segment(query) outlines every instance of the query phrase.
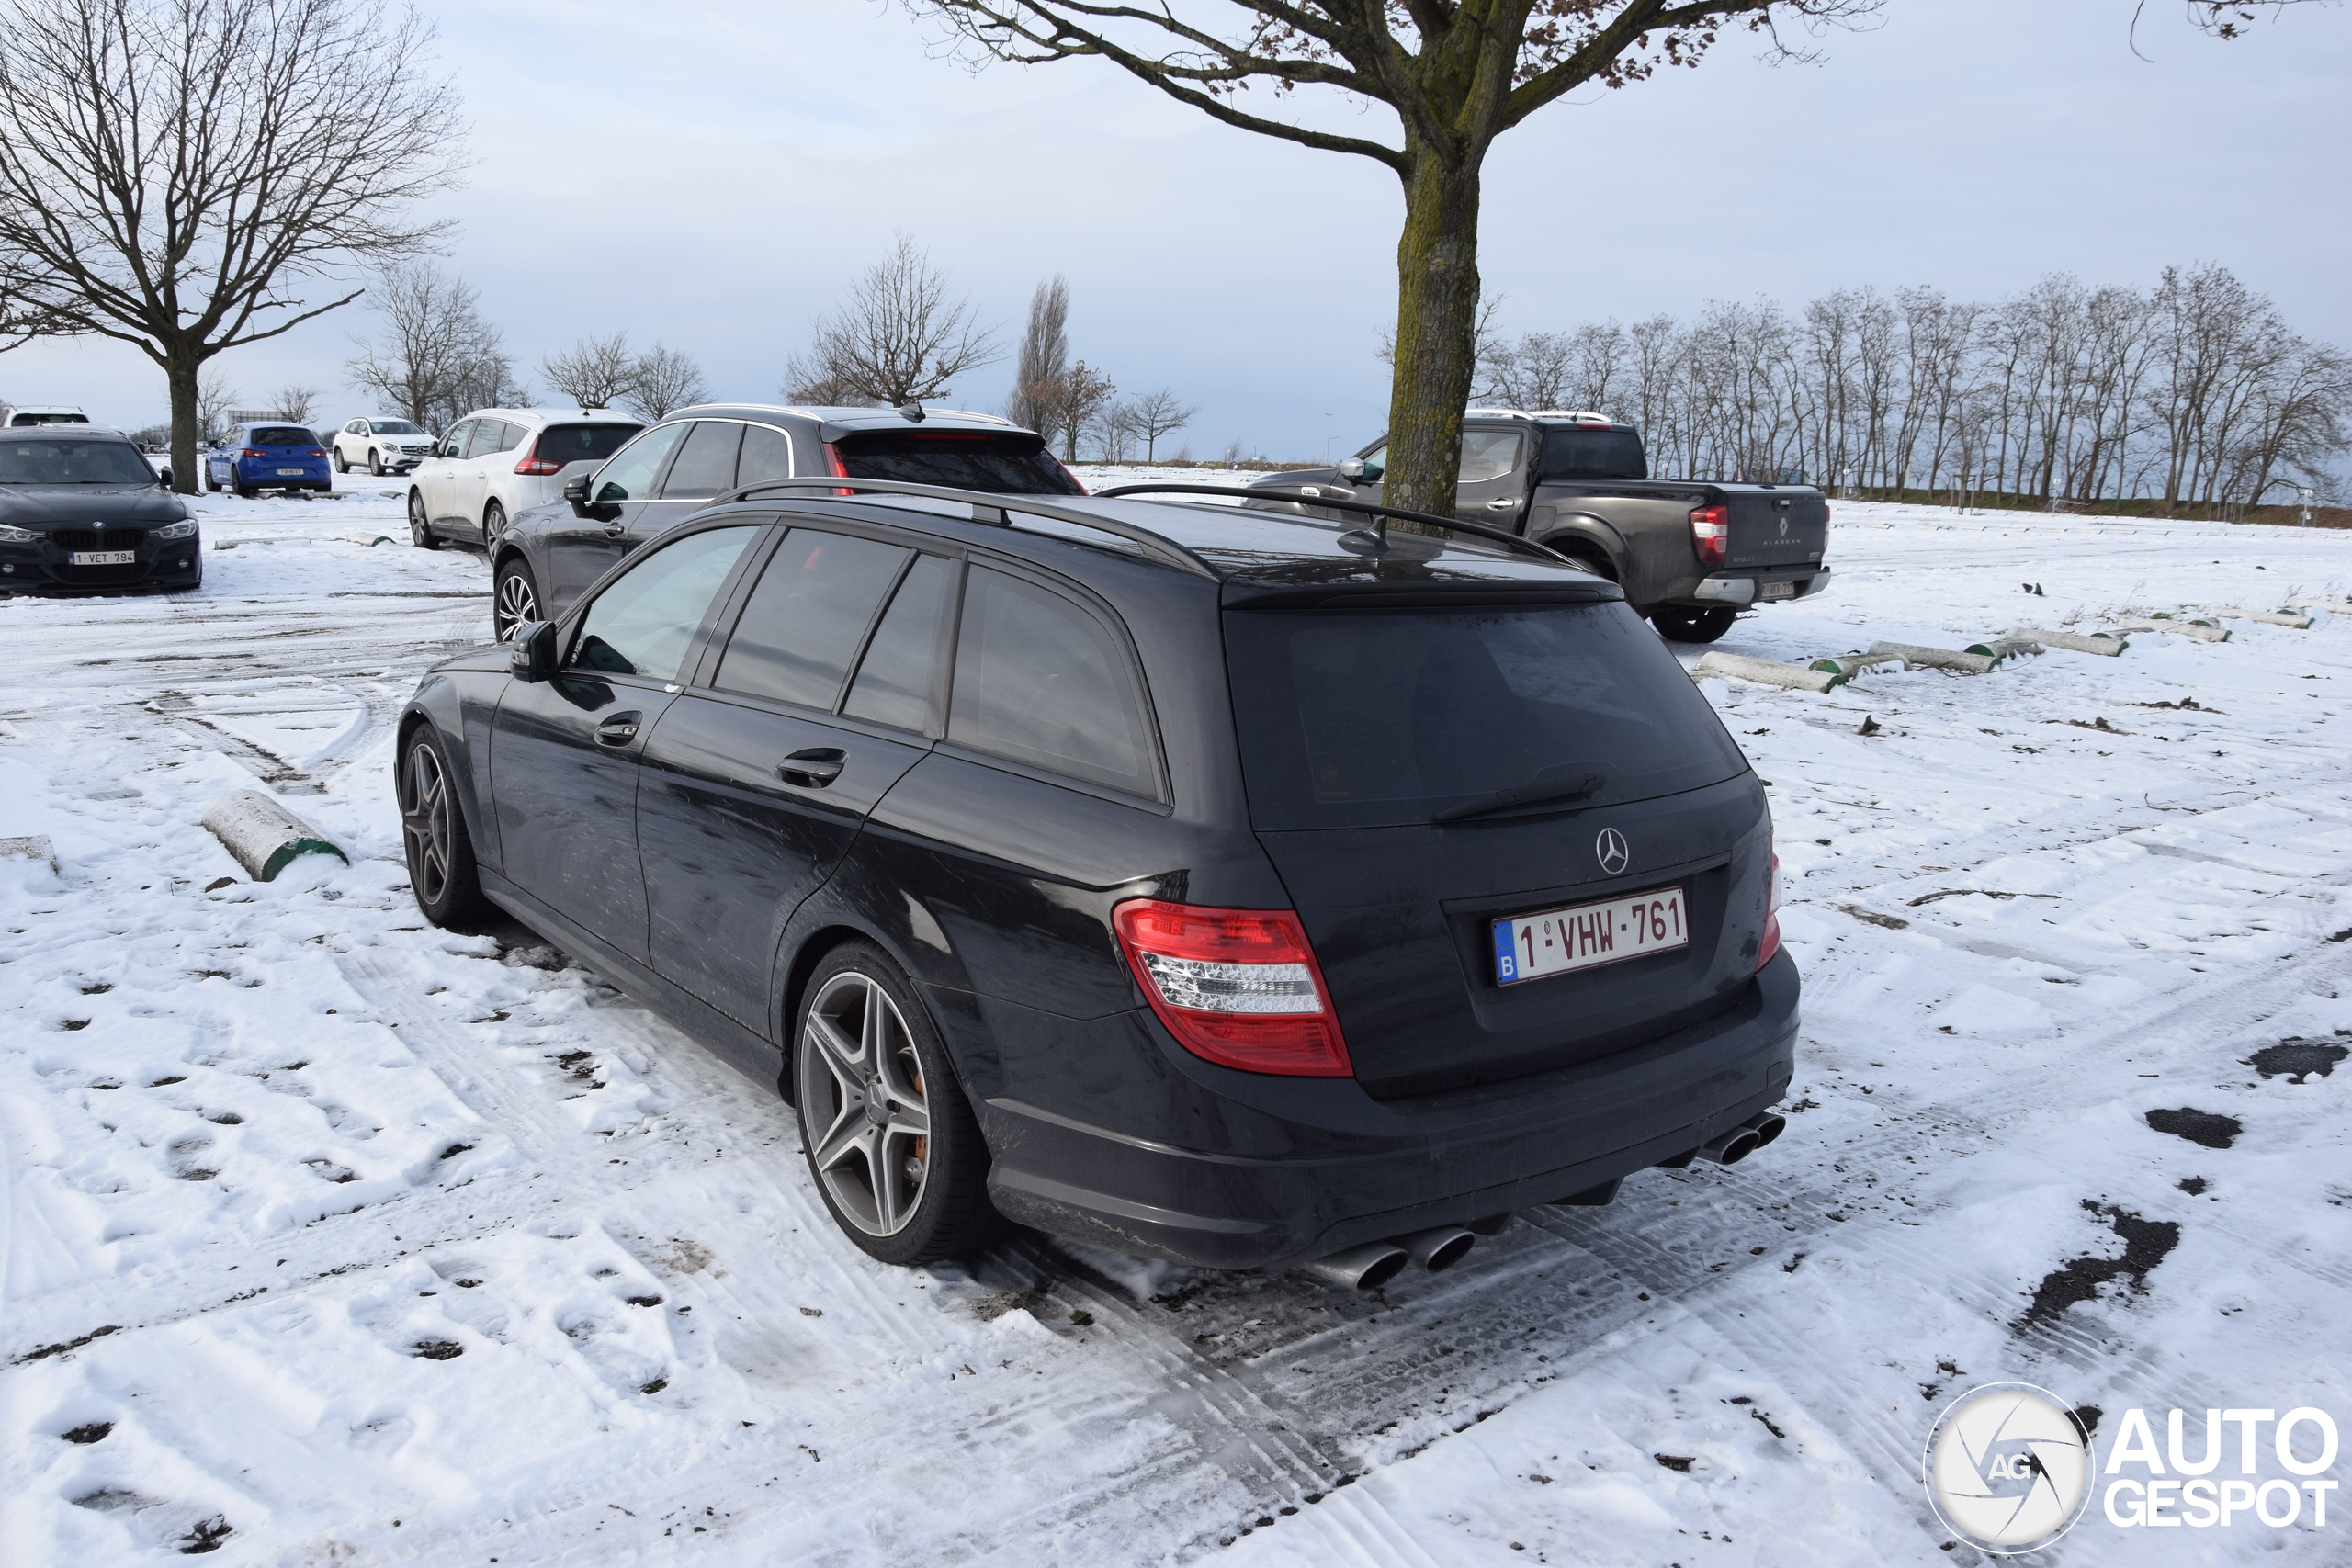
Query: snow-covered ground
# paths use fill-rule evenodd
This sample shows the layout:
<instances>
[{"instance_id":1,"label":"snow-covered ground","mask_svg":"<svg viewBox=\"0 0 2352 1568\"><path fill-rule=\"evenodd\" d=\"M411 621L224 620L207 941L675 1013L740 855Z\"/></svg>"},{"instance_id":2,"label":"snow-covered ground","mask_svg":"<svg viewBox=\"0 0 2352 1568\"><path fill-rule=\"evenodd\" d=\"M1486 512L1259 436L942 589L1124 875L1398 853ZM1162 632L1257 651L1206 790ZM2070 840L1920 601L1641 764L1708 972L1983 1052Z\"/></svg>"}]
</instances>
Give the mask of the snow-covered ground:
<instances>
[{"instance_id":1,"label":"snow-covered ground","mask_svg":"<svg viewBox=\"0 0 2352 1568\"><path fill-rule=\"evenodd\" d=\"M1771 786L1807 1021L1788 1134L1744 1166L1638 1175L1611 1208L1532 1213L1455 1269L1358 1298L1295 1276L1206 1275L1028 1239L963 1269L885 1269L832 1233L778 1102L521 931L465 939L424 925L403 888L386 723L426 661L487 636L488 582L479 556L409 547L398 502L360 479L332 502L204 500L209 581L190 597L0 601L0 835L49 834L60 868L0 859L0 1533L11 1563L137 1563L212 1548L223 1564L1036 1562L1847 1564L1952 1562L1918 1483L1918 1450L1943 1400L1974 1383L2021 1378L2103 1413L2102 1439L2130 1409L2320 1406L2352 1428L2343 1344L2352 1235L2343 1070L2288 1075L2266 1048L2352 1033L2352 624L2238 627L2227 644L2147 636L2118 660L2054 652L1984 677L1880 672L1826 696L1703 682ZM2122 525L1839 504L1835 596L1743 619L1722 649L1804 659L1891 639L1953 646L2017 626L2352 592L2352 537L2281 529ZM2086 1563L2346 1561L2347 1501L2324 1527L2121 1529L2093 1512L2046 1560ZM260 779L351 852L254 886L196 823L209 799ZM2188 1108L2238 1125L2204 1145L2149 1126L2146 1112Z\"/></svg>"}]
</instances>

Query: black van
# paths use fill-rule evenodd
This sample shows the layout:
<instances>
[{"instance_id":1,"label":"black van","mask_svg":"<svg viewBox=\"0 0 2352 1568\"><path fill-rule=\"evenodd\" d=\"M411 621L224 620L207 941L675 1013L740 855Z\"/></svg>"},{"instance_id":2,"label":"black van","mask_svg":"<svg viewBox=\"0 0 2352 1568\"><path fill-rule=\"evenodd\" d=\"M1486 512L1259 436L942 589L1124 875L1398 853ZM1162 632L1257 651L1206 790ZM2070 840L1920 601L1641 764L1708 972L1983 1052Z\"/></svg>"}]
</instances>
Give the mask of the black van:
<instances>
[{"instance_id":1,"label":"black van","mask_svg":"<svg viewBox=\"0 0 2352 1568\"><path fill-rule=\"evenodd\" d=\"M991 494L842 479L781 481L725 497L608 572L562 616L432 671L402 716L397 776L413 888L429 919L461 923L486 896L795 1102L815 1180L846 1235L880 1259L909 1264L971 1249L1008 1221L1127 1251L1223 1269L1303 1265L1353 1285L1378 1284L1408 1260L1442 1268L1531 1204L1602 1203L1644 1167L1739 1158L1774 1135L1792 1073L1800 982L1777 937L1771 824L1763 787L1704 699L1615 585L1533 545L1456 522L1449 537L1357 526L1197 502Z\"/></svg>"}]
</instances>

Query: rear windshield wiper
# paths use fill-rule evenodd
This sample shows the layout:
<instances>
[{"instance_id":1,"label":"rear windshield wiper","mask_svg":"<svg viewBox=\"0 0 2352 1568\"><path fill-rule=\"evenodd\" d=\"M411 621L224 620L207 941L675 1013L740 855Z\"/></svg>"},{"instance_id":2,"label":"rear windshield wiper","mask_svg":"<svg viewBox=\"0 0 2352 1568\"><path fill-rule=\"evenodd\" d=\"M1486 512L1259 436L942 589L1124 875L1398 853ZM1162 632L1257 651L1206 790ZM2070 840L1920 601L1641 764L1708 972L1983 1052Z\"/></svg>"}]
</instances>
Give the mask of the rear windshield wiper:
<instances>
[{"instance_id":1,"label":"rear windshield wiper","mask_svg":"<svg viewBox=\"0 0 2352 1568\"><path fill-rule=\"evenodd\" d=\"M1596 793L1607 783L1601 775L1588 772L1536 781L1495 791L1433 815L1432 823L1444 823L1485 815L1515 807L1542 801L1584 798Z\"/></svg>"}]
</instances>

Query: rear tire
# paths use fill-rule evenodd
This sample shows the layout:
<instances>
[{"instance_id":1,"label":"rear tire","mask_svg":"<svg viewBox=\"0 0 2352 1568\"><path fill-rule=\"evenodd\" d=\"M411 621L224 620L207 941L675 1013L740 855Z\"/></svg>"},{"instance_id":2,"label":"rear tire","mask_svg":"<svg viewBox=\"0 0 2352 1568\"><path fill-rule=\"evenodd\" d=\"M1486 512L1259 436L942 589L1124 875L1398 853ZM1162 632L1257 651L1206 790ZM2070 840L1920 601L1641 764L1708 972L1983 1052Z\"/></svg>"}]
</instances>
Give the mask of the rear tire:
<instances>
[{"instance_id":1,"label":"rear tire","mask_svg":"<svg viewBox=\"0 0 2352 1568\"><path fill-rule=\"evenodd\" d=\"M396 784L411 888L422 914L436 927L460 926L471 920L483 908L475 857L453 782L455 774L436 737L429 728L419 728L403 750Z\"/></svg>"},{"instance_id":2,"label":"rear tire","mask_svg":"<svg viewBox=\"0 0 2352 1568\"><path fill-rule=\"evenodd\" d=\"M1736 621L1736 610L1730 606L1698 607L1668 605L1655 608L1648 613L1651 622L1659 634L1668 640L1694 644L1713 643L1724 636Z\"/></svg>"},{"instance_id":3,"label":"rear tire","mask_svg":"<svg viewBox=\"0 0 2352 1568\"><path fill-rule=\"evenodd\" d=\"M512 556L499 565L494 576L493 608L493 633L496 641L508 642L521 626L545 618L537 597L535 577L526 560Z\"/></svg>"},{"instance_id":4,"label":"rear tire","mask_svg":"<svg viewBox=\"0 0 2352 1568\"><path fill-rule=\"evenodd\" d=\"M985 1192L989 1156L938 1033L910 983L886 953L856 940L831 951L810 977L793 1026L795 1102L806 1155L818 1190L845 1235L884 1263L907 1266L967 1255L996 1239L1005 1228Z\"/></svg>"},{"instance_id":5,"label":"rear tire","mask_svg":"<svg viewBox=\"0 0 2352 1568\"><path fill-rule=\"evenodd\" d=\"M409 520L413 546L421 549L433 550L440 548L440 540L434 533L425 513L420 491L411 491L408 502Z\"/></svg>"},{"instance_id":6,"label":"rear tire","mask_svg":"<svg viewBox=\"0 0 2352 1568\"><path fill-rule=\"evenodd\" d=\"M485 508L482 519L482 534L485 547L494 547L506 527L506 515L500 502L492 499Z\"/></svg>"}]
</instances>

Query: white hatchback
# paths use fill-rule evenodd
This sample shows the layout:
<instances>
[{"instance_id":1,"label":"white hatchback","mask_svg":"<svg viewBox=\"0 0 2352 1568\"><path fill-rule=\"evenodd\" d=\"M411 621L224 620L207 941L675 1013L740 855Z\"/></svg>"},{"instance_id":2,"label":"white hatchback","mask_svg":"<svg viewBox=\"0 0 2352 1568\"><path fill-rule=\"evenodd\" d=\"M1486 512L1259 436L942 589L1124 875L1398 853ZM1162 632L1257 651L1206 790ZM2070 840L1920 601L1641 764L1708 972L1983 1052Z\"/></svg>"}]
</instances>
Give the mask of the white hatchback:
<instances>
[{"instance_id":1,"label":"white hatchback","mask_svg":"<svg viewBox=\"0 0 2352 1568\"><path fill-rule=\"evenodd\" d=\"M407 420L390 416L373 416L351 419L334 434L329 446L333 468L340 474L360 468L376 476L404 473L415 468L430 453L434 443L430 432Z\"/></svg>"},{"instance_id":2,"label":"white hatchback","mask_svg":"<svg viewBox=\"0 0 2352 1568\"><path fill-rule=\"evenodd\" d=\"M435 547L443 538L488 547L503 531L508 518L524 509L560 499L565 468L575 463L600 464L643 427L644 421L612 411L569 409L491 409L475 412L455 424L413 474L407 504L413 538L420 547Z\"/></svg>"}]
</instances>

